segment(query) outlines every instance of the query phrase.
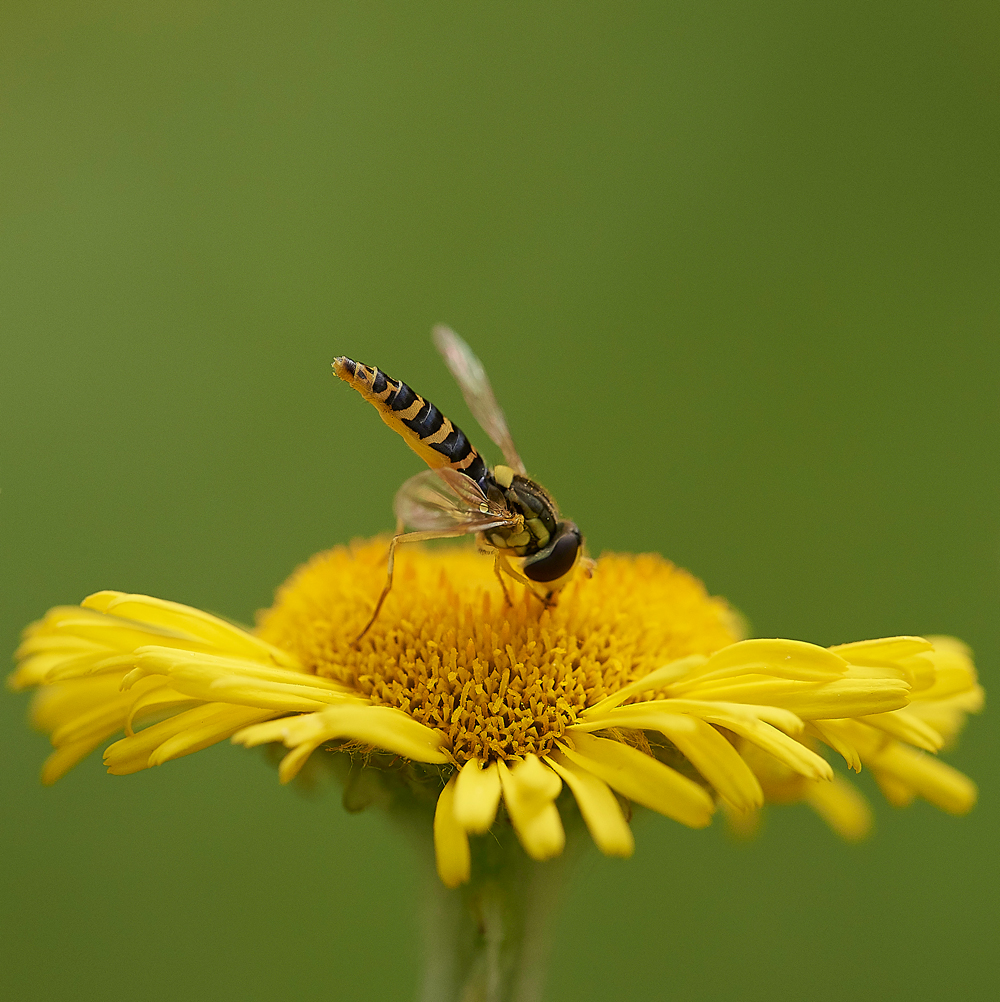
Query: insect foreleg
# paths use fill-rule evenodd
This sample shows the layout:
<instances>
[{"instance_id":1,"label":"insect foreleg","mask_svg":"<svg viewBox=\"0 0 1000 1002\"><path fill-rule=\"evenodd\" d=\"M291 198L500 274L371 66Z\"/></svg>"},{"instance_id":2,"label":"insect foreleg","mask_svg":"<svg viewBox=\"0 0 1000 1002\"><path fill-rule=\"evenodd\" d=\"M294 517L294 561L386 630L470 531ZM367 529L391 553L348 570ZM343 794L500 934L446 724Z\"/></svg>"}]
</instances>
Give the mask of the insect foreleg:
<instances>
[{"instance_id":1,"label":"insect foreleg","mask_svg":"<svg viewBox=\"0 0 1000 1002\"><path fill-rule=\"evenodd\" d=\"M549 600L550 594L543 597L537 592L538 584L533 582L520 572L510 561L503 552L498 550L496 557L495 567L499 578L501 570L509 576L524 585L529 592L541 600L547 608L551 604ZM504 594L509 605L511 603L501 577L501 584L504 589Z\"/></svg>"},{"instance_id":2,"label":"insect foreleg","mask_svg":"<svg viewBox=\"0 0 1000 1002\"><path fill-rule=\"evenodd\" d=\"M402 525L398 524L396 532L390 540L387 561L387 578L385 586L376 603L373 613L364 628L354 641L354 645L358 644L375 622L384 602L392 588L396 544L407 542L421 542L435 539L452 538L466 534L466 529L452 530L429 530L409 532L404 532Z\"/></svg>"}]
</instances>

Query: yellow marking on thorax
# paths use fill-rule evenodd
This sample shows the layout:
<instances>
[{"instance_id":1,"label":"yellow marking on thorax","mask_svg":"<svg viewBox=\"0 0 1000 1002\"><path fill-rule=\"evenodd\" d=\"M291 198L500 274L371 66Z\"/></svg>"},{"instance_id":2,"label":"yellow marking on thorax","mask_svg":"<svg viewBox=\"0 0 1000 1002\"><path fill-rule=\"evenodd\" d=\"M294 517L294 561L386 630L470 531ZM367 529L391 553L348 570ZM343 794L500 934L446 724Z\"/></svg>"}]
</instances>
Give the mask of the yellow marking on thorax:
<instances>
[{"instance_id":1,"label":"yellow marking on thorax","mask_svg":"<svg viewBox=\"0 0 1000 1002\"><path fill-rule=\"evenodd\" d=\"M515 472L511 467L501 464L499 464L493 468L492 474L495 481L505 490L511 486Z\"/></svg>"}]
</instances>

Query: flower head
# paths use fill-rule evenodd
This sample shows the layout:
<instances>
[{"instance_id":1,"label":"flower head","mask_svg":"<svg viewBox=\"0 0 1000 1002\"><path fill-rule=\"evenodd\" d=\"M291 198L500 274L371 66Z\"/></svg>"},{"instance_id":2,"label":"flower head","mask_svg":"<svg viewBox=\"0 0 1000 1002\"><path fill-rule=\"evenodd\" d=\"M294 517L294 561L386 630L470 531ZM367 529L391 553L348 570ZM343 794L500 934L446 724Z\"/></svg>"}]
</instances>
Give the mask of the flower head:
<instances>
[{"instance_id":1,"label":"flower head","mask_svg":"<svg viewBox=\"0 0 1000 1002\"><path fill-rule=\"evenodd\" d=\"M43 768L43 782L53 782L98 745L125 731L104 753L112 774L128 774L198 750L229 737L242 745L283 744L280 778L289 782L317 749L331 748L365 756L387 770L406 768L436 799L433 824L439 875L451 887L470 877L470 840L506 817L530 857L544 860L563 851L563 814L574 801L597 846L608 855L631 855L630 801L693 827L704 827L720 803L739 827L748 827L765 801L805 800L847 838L867 830L867 807L820 752L829 747L855 769L868 764L891 803L902 804L919 795L956 814L970 809L977 795L971 781L933 757L983 701L967 649L950 638L895 637L827 649L795 640L739 639L735 615L691 576L656 556L603 556L590 577L579 575L550 608L523 590L507 606L488 562L466 549L410 550L399 557L394 587L373 627L356 643L384 576L385 542L378 540L320 554L291 576L253 633L186 606L138 595L101 591L73 607L57 607L26 631L13 687L40 686L32 708L34 724L50 734L55 749Z\"/></svg>"}]
</instances>

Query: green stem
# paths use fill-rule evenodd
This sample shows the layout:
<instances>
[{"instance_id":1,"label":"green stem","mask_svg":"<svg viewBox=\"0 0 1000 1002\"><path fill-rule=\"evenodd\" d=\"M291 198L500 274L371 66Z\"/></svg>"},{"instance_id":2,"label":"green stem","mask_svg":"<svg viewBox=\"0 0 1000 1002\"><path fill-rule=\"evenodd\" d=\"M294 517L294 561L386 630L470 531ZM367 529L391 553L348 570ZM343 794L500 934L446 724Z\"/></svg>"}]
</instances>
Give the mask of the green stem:
<instances>
[{"instance_id":1,"label":"green stem","mask_svg":"<svg viewBox=\"0 0 1000 1002\"><path fill-rule=\"evenodd\" d=\"M426 964L419 1002L538 1002L542 997L545 966L549 951L551 927L565 870L564 856L539 864L527 858L508 825L500 824L487 836L474 840L472 881L457 890L446 890L434 873L428 879L428 891L422 917Z\"/></svg>"}]
</instances>

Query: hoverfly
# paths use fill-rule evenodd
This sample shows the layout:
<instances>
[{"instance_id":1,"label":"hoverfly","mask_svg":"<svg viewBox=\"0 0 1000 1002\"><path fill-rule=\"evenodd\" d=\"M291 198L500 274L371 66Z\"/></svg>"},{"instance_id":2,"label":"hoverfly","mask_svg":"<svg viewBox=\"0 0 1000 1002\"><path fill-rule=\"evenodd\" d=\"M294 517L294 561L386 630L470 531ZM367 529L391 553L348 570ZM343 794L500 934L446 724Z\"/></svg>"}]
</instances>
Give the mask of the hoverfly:
<instances>
[{"instance_id":1,"label":"hoverfly","mask_svg":"<svg viewBox=\"0 0 1000 1002\"><path fill-rule=\"evenodd\" d=\"M481 362L461 337L445 326L435 326L432 339L458 383L473 416L503 453L505 462L490 469L460 429L402 381L392 379L382 371L341 356L333 361L333 372L375 406L383 420L432 468L408 479L395 495L394 508L397 525L389 546L386 584L358 641L373 624L392 586L395 548L398 544L475 534L481 552L495 554L494 569L508 605L511 601L502 574L521 582L547 604L569 581L583 551L583 537L574 522L562 520L550 493L528 477Z\"/></svg>"}]
</instances>

